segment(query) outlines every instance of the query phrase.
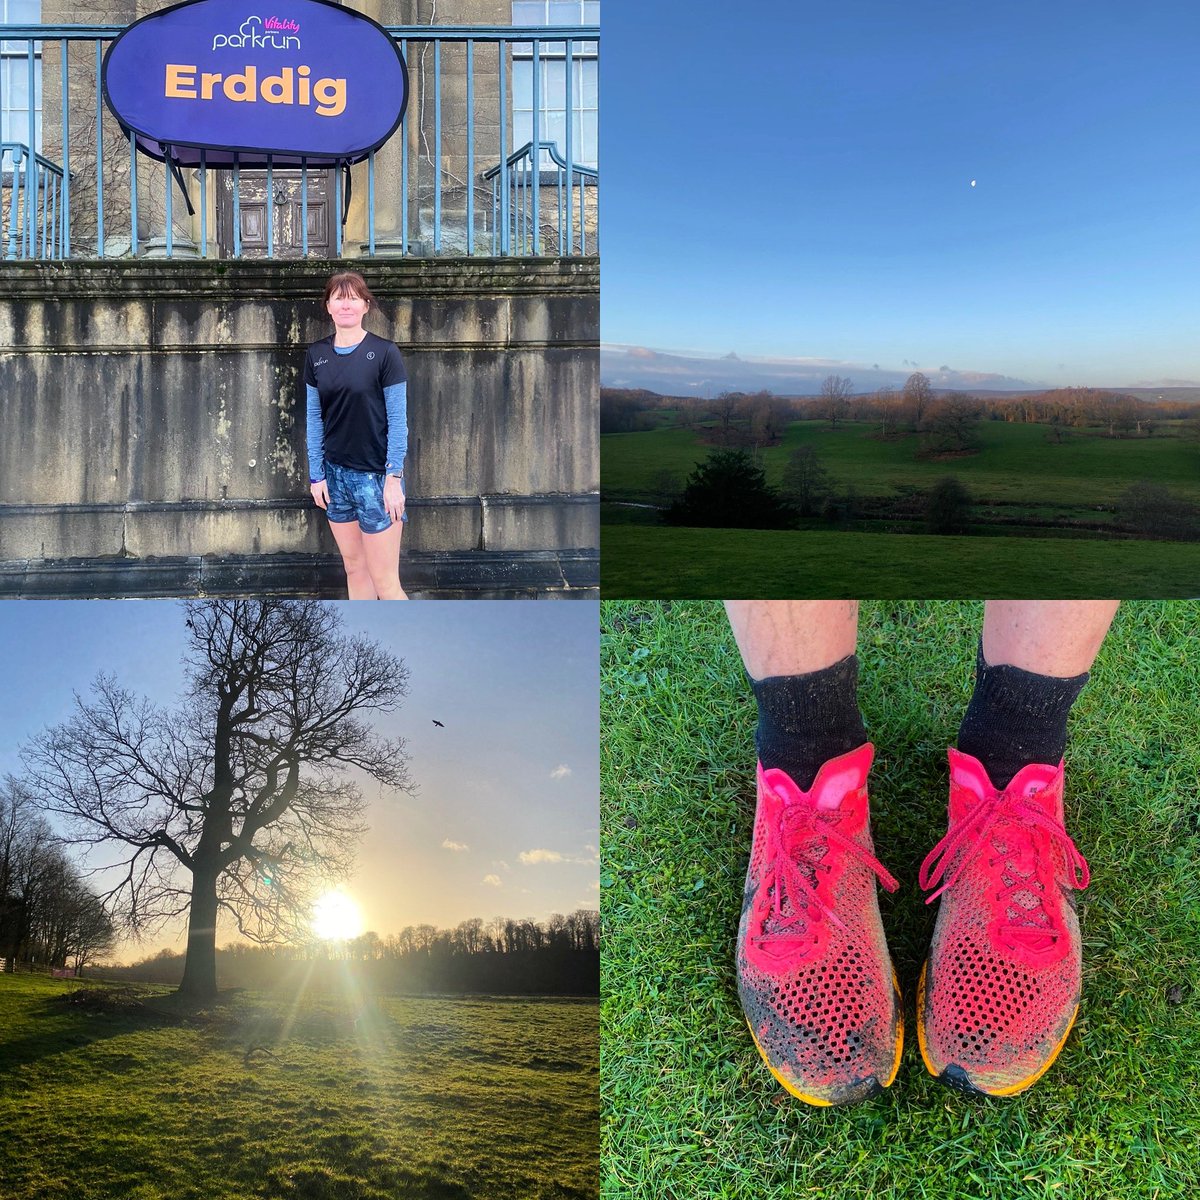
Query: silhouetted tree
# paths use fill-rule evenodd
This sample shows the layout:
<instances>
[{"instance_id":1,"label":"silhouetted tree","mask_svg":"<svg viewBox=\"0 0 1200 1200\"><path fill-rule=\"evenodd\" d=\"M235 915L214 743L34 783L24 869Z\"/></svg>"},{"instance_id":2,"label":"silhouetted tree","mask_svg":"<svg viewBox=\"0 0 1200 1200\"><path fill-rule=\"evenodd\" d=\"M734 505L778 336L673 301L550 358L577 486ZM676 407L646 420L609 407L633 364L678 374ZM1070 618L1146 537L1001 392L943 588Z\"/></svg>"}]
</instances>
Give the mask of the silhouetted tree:
<instances>
[{"instance_id":1,"label":"silhouetted tree","mask_svg":"<svg viewBox=\"0 0 1200 1200\"><path fill-rule=\"evenodd\" d=\"M950 476L942 479L935 485L930 494L926 512L931 532L939 534L966 533L972 502L971 497L965 486L956 477Z\"/></svg>"},{"instance_id":2,"label":"silhouetted tree","mask_svg":"<svg viewBox=\"0 0 1200 1200\"><path fill-rule=\"evenodd\" d=\"M792 452L784 472L781 491L783 495L801 517L810 517L822 513L832 488L832 481L815 448L806 444Z\"/></svg>"},{"instance_id":3,"label":"silhouetted tree","mask_svg":"<svg viewBox=\"0 0 1200 1200\"><path fill-rule=\"evenodd\" d=\"M731 528L786 528L792 523L792 514L788 506L768 484L762 468L756 465L747 452L740 450L722 450L711 453L706 461L695 468L689 478L682 497L665 512L664 519L672 525Z\"/></svg>"},{"instance_id":4,"label":"silhouetted tree","mask_svg":"<svg viewBox=\"0 0 1200 1200\"><path fill-rule=\"evenodd\" d=\"M90 702L77 697L75 717L36 736L24 749L25 783L47 809L66 819L75 843L118 853L119 878L106 895L129 930L153 927L187 912L188 942L181 992L200 999L216 993L215 936L219 911L232 914L242 935L261 940L300 935L317 886L347 871L355 844L363 832L361 794L344 772L354 767L391 788L411 790L404 745L379 739L361 719L369 713L392 711L407 693L408 673L404 663L361 636L342 637L337 610L318 602L218 601L187 604L187 685L184 702L171 712L120 688L111 676L98 677Z\"/></svg>"},{"instance_id":5,"label":"silhouetted tree","mask_svg":"<svg viewBox=\"0 0 1200 1200\"><path fill-rule=\"evenodd\" d=\"M18 960L53 967L66 967L71 960L78 972L96 955L111 947L114 935L113 923L99 897L90 890L77 867L63 854L46 822L34 812L33 796L16 781L9 780L0 790L0 956L11 971Z\"/></svg>"}]
</instances>

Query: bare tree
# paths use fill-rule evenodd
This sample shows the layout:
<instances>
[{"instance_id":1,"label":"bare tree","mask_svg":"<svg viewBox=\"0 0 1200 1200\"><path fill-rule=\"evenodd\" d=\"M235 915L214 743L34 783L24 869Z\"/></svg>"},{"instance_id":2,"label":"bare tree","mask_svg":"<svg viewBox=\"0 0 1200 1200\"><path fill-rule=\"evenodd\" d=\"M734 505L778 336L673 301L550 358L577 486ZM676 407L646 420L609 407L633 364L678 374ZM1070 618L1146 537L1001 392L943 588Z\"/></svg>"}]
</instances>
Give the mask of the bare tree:
<instances>
[{"instance_id":1,"label":"bare tree","mask_svg":"<svg viewBox=\"0 0 1200 1200\"><path fill-rule=\"evenodd\" d=\"M712 406L712 415L718 423L720 445L729 446L735 442L735 423L741 412L741 405L744 398L742 393L734 392L724 392L717 397Z\"/></svg>"},{"instance_id":2,"label":"bare tree","mask_svg":"<svg viewBox=\"0 0 1200 1200\"><path fill-rule=\"evenodd\" d=\"M745 423L745 434L737 440L747 445L761 447L775 445L781 440L789 417L789 406L765 389L753 394L741 396L738 409L739 416Z\"/></svg>"},{"instance_id":3,"label":"bare tree","mask_svg":"<svg viewBox=\"0 0 1200 1200\"><path fill-rule=\"evenodd\" d=\"M479 953L482 948L483 940L483 922L481 918L475 917L462 922L457 927L455 933L456 946L462 953L471 954Z\"/></svg>"},{"instance_id":4,"label":"bare tree","mask_svg":"<svg viewBox=\"0 0 1200 1200\"><path fill-rule=\"evenodd\" d=\"M882 385L875 394L875 404L878 415L881 421L881 434L886 440L894 431L894 427L897 420L899 403L894 389L889 385Z\"/></svg>"},{"instance_id":5,"label":"bare tree","mask_svg":"<svg viewBox=\"0 0 1200 1200\"><path fill-rule=\"evenodd\" d=\"M599 945L599 914L598 910L577 909L567 917L567 926L573 949L593 952Z\"/></svg>"},{"instance_id":6,"label":"bare tree","mask_svg":"<svg viewBox=\"0 0 1200 1200\"><path fill-rule=\"evenodd\" d=\"M6 970L14 970L17 960L64 968L72 956L79 972L94 955L106 949L113 942L113 924L99 897L88 888L77 867L66 858L46 821L36 814L32 797L18 782L10 780L0 789L0 958L4 959Z\"/></svg>"},{"instance_id":7,"label":"bare tree","mask_svg":"<svg viewBox=\"0 0 1200 1200\"><path fill-rule=\"evenodd\" d=\"M914 428L920 429L927 408L933 397L932 387L928 378L922 372L914 372L907 378L903 391L904 400L912 415Z\"/></svg>"},{"instance_id":8,"label":"bare tree","mask_svg":"<svg viewBox=\"0 0 1200 1200\"><path fill-rule=\"evenodd\" d=\"M853 387L852 380L836 375L830 375L823 381L821 389L821 400L822 410L831 422L831 428L835 429L839 420L845 417Z\"/></svg>"},{"instance_id":9,"label":"bare tree","mask_svg":"<svg viewBox=\"0 0 1200 1200\"><path fill-rule=\"evenodd\" d=\"M116 930L111 918L99 898L92 896L88 904L80 910L73 939L68 948L75 959L75 971L78 976L100 956L110 952L116 941Z\"/></svg>"},{"instance_id":10,"label":"bare tree","mask_svg":"<svg viewBox=\"0 0 1200 1200\"><path fill-rule=\"evenodd\" d=\"M930 454L963 452L975 448L975 440L980 422L978 405L971 396L961 393L950 393L933 401L926 410L922 436L925 452Z\"/></svg>"},{"instance_id":11,"label":"bare tree","mask_svg":"<svg viewBox=\"0 0 1200 1200\"><path fill-rule=\"evenodd\" d=\"M99 677L90 700L77 699L73 718L36 736L23 750L27 784L47 810L67 819L71 841L102 853L120 876L104 896L127 929L137 932L187 913L188 943L181 993L196 999L216 993L215 932L220 911L232 915L241 934L264 942L302 935L311 900L322 882L345 874L364 828L361 792L345 771L354 767L395 790L412 790L403 741L382 740L361 719L367 714L391 712L408 692L408 673L404 663L361 636L344 638L336 611L317 602L192 601L186 606L188 687L181 707L167 711L121 688L112 677Z\"/></svg>"}]
</instances>

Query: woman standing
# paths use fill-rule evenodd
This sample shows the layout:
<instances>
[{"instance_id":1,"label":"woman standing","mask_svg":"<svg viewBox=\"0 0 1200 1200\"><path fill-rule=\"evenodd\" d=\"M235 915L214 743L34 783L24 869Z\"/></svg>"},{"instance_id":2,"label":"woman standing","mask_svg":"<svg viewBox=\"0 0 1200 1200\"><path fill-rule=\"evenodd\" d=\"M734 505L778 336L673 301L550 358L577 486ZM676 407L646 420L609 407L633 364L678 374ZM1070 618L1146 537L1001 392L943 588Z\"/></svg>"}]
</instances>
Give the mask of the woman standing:
<instances>
[{"instance_id":1,"label":"woman standing","mask_svg":"<svg viewBox=\"0 0 1200 1200\"><path fill-rule=\"evenodd\" d=\"M307 443L312 497L319 508L325 509L346 570L349 599L408 599L400 584L398 560L405 512L403 471L407 442L406 409L406 372L397 346L365 330L363 322L374 300L361 274L343 271L332 276L324 291L324 304L334 324L334 333L309 347L304 374L307 392Z\"/></svg>"}]
</instances>

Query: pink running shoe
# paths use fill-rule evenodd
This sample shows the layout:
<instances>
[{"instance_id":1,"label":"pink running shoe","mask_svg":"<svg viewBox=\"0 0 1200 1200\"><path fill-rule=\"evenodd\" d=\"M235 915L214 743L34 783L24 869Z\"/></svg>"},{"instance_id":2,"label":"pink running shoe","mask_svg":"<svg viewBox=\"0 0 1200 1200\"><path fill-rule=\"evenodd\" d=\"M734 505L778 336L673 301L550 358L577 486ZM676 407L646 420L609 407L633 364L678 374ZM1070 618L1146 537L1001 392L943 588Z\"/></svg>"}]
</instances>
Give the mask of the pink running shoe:
<instances>
[{"instance_id":1,"label":"pink running shoe","mask_svg":"<svg viewBox=\"0 0 1200 1200\"><path fill-rule=\"evenodd\" d=\"M872 854L866 782L874 747L867 745L823 764L809 792L803 792L783 770L758 768L758 802L738 940L737 963L740 998L754 1041L770 1071L788 1092L811 1104L822 1106L854 1102L874 1096L894 1081L904 1036L899 990L882 930L874 876L891 892L899 885Z\"/></svg>"},{"instance_id":2,"label":"pink running shoe","mask_svg":"<svg viewBox=\"0 0 1200 1200\"><path fill-rule=\"evenodd\" d=\"M920 885L927 889L942 884L925 902L941 897L940 911L918 990L918 1040L927 1069L954 1089L1000 1096L1013 1095L1032 1085L1049 1068L1061 1050L1077 1014L1081 987L1081 943L1072 890L1088 886L1088 867L1063 825L1063 766L1035 764L1024 767L1001 792L992 785L982 762L950 748L949 831L921 865Z\"/></svg>"}]
</instances>

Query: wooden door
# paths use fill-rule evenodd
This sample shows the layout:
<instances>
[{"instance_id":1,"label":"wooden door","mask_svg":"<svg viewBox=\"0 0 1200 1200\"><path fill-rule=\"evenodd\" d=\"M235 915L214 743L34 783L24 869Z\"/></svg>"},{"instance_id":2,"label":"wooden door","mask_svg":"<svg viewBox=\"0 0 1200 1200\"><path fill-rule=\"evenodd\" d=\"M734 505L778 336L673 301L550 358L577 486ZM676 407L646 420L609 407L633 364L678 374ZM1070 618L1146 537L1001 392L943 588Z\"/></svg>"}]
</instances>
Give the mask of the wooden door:
<instances>
[{"instance_id":1,"label":"wooden door","mask_svg":"<svg viewBox=\"0 0 1200 1200\"><path fill-rule=\"evenodd\" d=\"M303 220L302 171L275 169L272 174L272 194L267 193L267 171L243 169L239 174L239 210L242 257L265 258L268 246L268 221L272 222L273 256L280 259L303 258ZM329 258L335 253L333 172L329 170L309 170L307 193L308 257ZM233 172L222 172L218 198L219 253L224 257L233 256Z\"/></svg>"}]
</instances>

